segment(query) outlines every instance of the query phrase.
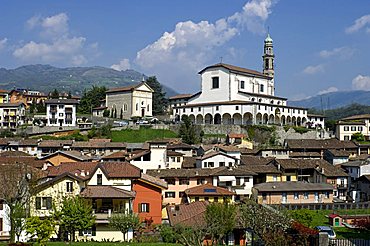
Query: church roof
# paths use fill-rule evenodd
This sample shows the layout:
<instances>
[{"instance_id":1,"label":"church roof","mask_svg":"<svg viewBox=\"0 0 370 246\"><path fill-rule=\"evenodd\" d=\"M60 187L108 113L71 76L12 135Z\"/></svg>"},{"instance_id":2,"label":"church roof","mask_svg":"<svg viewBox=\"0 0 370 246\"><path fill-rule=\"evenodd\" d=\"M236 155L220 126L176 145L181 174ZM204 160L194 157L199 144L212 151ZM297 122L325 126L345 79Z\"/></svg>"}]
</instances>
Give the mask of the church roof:
<instances>
[{"instance_id":1,"label":"church roof","mask_svg":"<svg viewBox=\"0 0 370 246\"><path fill-rule=\"evenodd\" d=\"M207 67L200 71L199 74L201 74L208 69L213 68L222 67L227 69L231 71L240 73L252 75L260 77L271 80L272 78L258 71L240 67L228 64L223 63L219 63Z\"/></svg>"},{"instance_id":2,"label":"church roof","mask_svg":"<svg viewBox=\"0 0 370 246\"><path fill-rule=\"evenodd\" d=\"M272 44L273 41L268 32L266 39L265 38L265 42L271 42Z\"/></svg>"}]
</instances>

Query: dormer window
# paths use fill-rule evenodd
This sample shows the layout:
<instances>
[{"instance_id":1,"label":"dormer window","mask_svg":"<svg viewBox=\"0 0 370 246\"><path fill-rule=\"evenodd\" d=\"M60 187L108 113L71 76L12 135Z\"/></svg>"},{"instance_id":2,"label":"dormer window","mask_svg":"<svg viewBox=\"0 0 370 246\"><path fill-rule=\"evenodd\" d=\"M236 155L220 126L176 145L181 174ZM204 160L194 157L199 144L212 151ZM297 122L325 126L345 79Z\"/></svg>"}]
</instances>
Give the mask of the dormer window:
<instances>
[{"instance_id":1,"label":"dormer window","mask_svg":"<svg viewBox=\"0 0 370 246\"><path fill-rule=\"evenodd\" d=\"M102 174L97 174L97 185L102 185Z\"/></svg>"},{"instance_id":2,"label":"dormer window","mask_svg":"<svg viewBox=\"0 0 370 246\"><path fill-rule=\"evenodd\" d=\"M212 77L212 89L215 89L219 88L219 77Z\"/></svg>"}]
</instances>

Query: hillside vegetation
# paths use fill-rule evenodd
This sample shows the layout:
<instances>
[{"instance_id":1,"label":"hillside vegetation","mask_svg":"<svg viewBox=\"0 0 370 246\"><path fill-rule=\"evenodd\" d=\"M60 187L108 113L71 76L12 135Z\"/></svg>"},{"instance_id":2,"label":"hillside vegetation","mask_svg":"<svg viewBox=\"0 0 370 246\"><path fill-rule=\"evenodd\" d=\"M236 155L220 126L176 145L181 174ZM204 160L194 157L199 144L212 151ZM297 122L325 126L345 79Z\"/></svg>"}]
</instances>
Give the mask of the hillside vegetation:
<instances>
[{"instance_id":1,"label":"hillside vegetation","mask_svg":"<svg viewBox=\"0 0 370 246\"><path fill-rule=\"evenodd\" d=\"M308 112L314 114L322 114L326 116L326 120L339 120L339 119L354 115L366 114L370 114L370 106L358 104L350 104L350 105L343 107L338 108L324 111L324 112L321 111L313 108L309 109Z\"/></svg>"}]
</instances>

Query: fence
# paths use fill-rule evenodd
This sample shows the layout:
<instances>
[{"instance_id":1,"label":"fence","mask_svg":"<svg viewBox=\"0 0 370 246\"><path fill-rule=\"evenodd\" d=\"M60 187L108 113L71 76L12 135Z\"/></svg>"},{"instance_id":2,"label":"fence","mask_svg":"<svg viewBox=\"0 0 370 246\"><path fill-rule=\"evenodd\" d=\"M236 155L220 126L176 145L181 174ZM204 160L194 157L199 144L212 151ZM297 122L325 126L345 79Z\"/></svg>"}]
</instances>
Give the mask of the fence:
<instances>
[{"instance_id":1,"label":"fence","mask_svg":"<svg viewBox=\"0 0 370 246\"><path fill-rule=\"evenodd\" d=\"M370 246L370 240L360 239L330 239L330 246Z\"/></svg>"}]
</instances>

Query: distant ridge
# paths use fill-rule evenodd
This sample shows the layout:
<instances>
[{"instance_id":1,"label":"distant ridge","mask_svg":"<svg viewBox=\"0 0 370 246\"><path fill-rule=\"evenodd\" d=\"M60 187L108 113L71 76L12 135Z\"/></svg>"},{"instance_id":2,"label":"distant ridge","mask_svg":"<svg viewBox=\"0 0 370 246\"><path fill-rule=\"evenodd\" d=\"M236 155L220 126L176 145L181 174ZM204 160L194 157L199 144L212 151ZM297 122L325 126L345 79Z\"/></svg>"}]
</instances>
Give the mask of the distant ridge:
<instances>
[{"instance_id":1,"label":"distant ridge","mask_svg":"<svg viewBox=\"0 0 370 246\"><path fill-rule=\"evenodd\" d=\"M309 108L314 108L318 110L325 110L334 109L346 106L355 103L363 105L370 105L370 91L362 91L358 90L356 91L343 91L333 92L321 95L314 96L307 99L302 100L298 101L288 101L288 105Z\"/></svg>"},{"instance_id":2,"label":"distant ridge","mask_svg":"<svg viewBox=\"0 0 370 246\"><path fill-rule=\"evenodd\" d=\"M0 68L0 89L5 89L10 90L14 88L22 88L47 92L57 89L61 91L69 92L70 90L74 94L82 94L83 90L94 85L105 86L108 88L121 87L141 82L143 78L143 74L131 69L124 71L118 71L108 68L98 66L90 67L75 67L59 68L48 65L28 65L19 67L15 69L10 69ZM174 90L166 86L162 85L167 97L178 94Z\"/></svg>"}]
</instances>

